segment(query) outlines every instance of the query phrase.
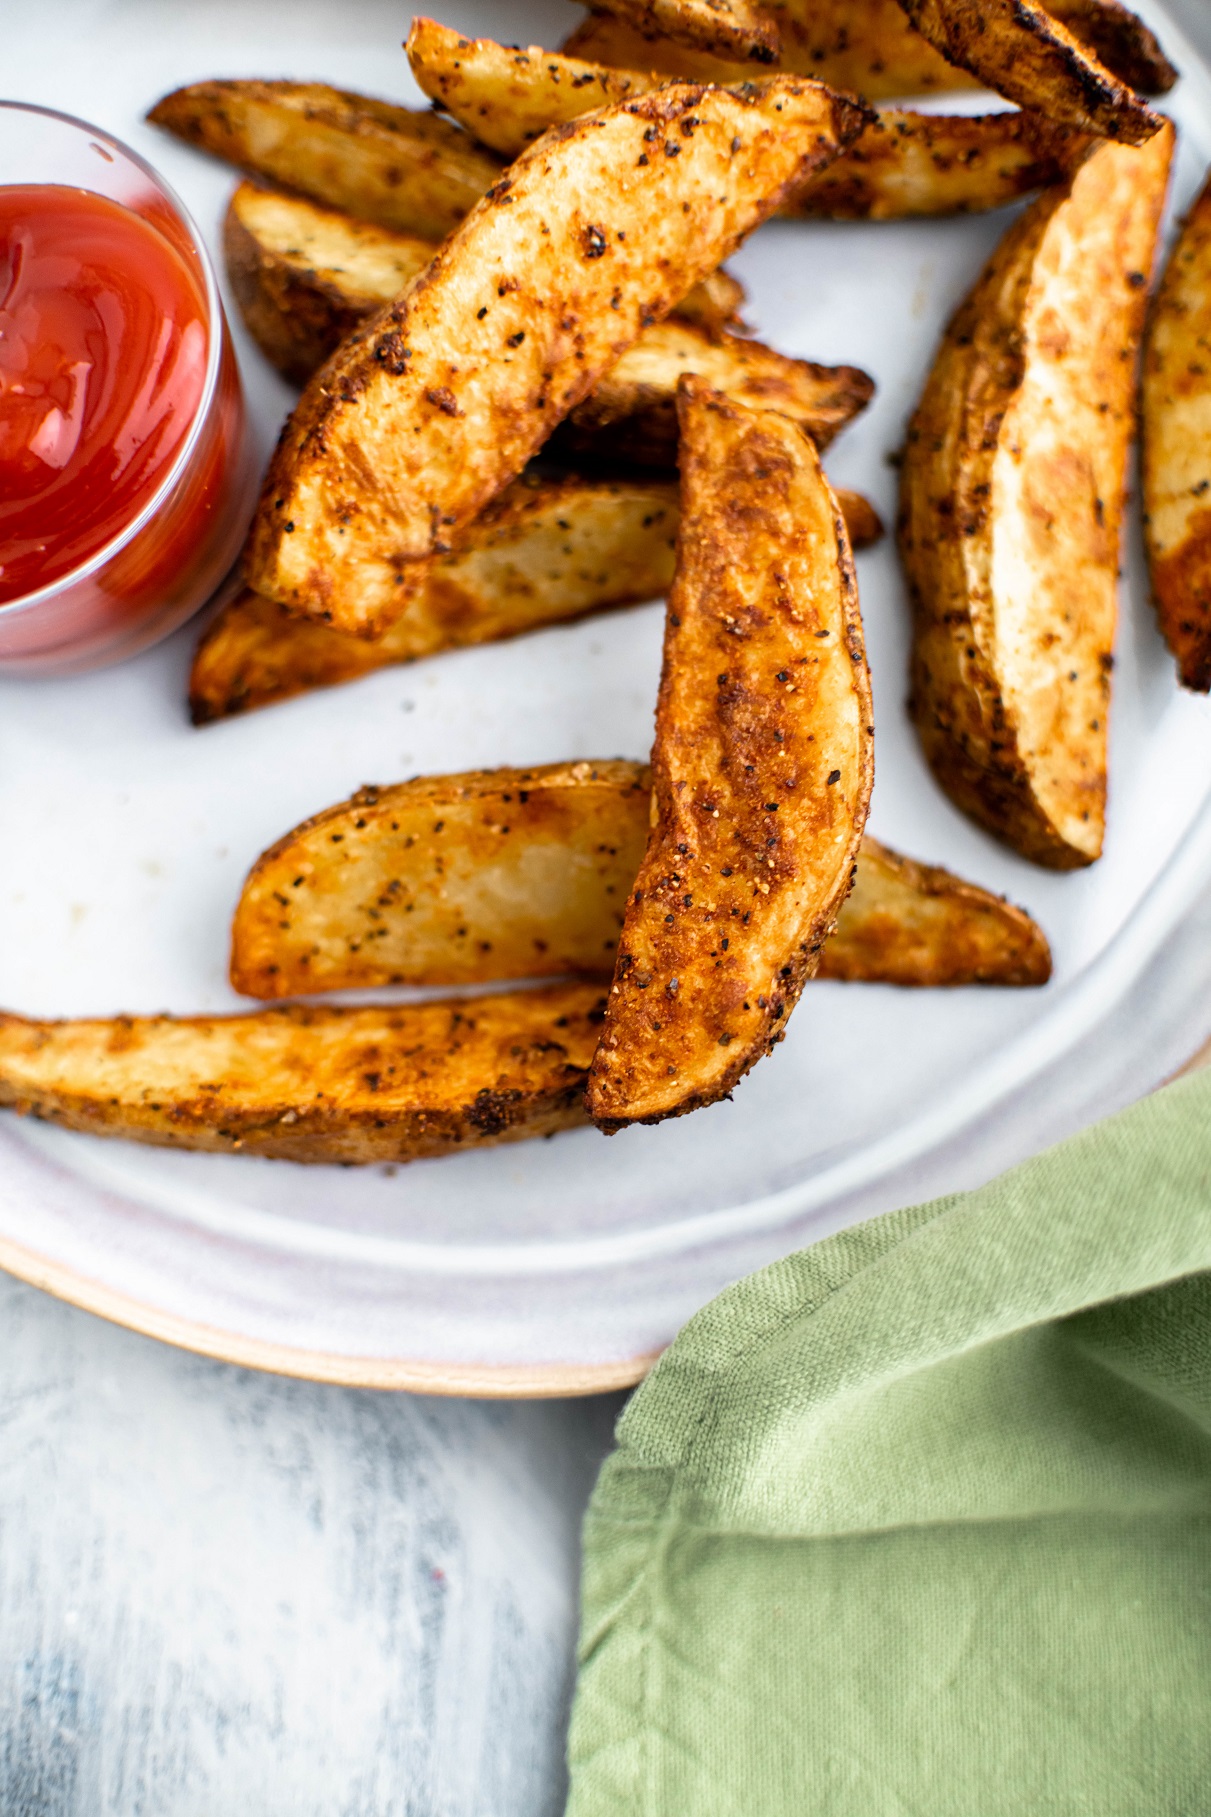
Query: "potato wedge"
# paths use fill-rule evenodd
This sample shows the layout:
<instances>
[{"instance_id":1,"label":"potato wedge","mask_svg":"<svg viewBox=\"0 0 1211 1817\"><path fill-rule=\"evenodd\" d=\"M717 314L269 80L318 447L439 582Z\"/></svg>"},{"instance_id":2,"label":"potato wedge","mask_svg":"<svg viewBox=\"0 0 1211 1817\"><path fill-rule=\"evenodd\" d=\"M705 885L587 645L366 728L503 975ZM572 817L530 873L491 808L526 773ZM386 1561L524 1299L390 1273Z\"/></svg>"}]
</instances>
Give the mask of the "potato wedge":
<instances>
[{"instance_id":1,"label":"potato wedge","mask_svg":"<svg viewBox=\"0 0 1211 1817\"><path fill-rule=\"evenodd\" d=\"M938 866L925 865L892 850L866 834L859 853L853 889L839 912L836 930L824 948L817 977L846 982L876 982L905 987L954 987L980 984L1013 987L1034 987L1048 983L1052 970L1050 947L1041 929L1025 911Z\"/></svg>"},{"instance_id":2,"label":"potato wedge","mask_svg":"<svg viewBox=\"0 0 1211 1817\"><path fill-rule=\"evenodd\" d=\"M459 551L434 561L410 607L382 637L372 641L299 618L246 588L218 612L201 639L192 666L189 698L193 724L200 725L452 648L500 639L598 611L661 597L671 583L679 509L678 486L669 480L516 481L464 534ZM854 548L869 546L884 533L879 515L863 495L840 488L837 493Z\"/></svg>"},{"instance_id":3,"label":"potato wedge","mask_svg":"<svg viewBox=\"0 0 1211 1817\"><path fill-rule=\"evenodd\" d=\"M737 405L693 377L681 389L682 524L676 577L669 598L653 757L654 820L633 893L628 901L606 1020L590 1074L587 1102L595 1123L608 1131L684 1113L721 1098L781 1036L802 987L813 974L851 883L874 777L871 697L854 572L844 525L811 440L784 416Z\"/></svg>"},{"instance_id":4,"label":"potato wedge","mask_svg":"<svg viewBox=\"0 0 1211 1817\"><path fill-rule=\"evenodd\" d=\"M954 68L910 25L896 0L790 0L770 8L778 20L782 41L780 67L825 81L837 88L856 91L873 100L977 86L968 72ZM744 66L659 38L650 38L608 11L594 11L570 35L561 46L562 54L621 69L649 71L668 77L728 83L743 80L751 71Z\"/></svg>"},{"instance_id":5,"label":"potato wedge","mask_svg":"<svg viewBox=\"0 0 1211 1817\"><path fill-rule=\"evenodd\" d=\"M151 109L149 121L244 170L362 219L437 242L458 225L500 175L500 162L453 125L430 112L413 110L319 84L243 80L201 82L172 92Z\"/></svg>"},{"instance_id":6,"label":"potato wedge","mask_svg":"<svg viewBox=\"0 0 1211 1817\"><path fill-rule=\"evenodd\" d=\"M1145 335L1142 389L1142 488L1145 533L1154 599L1162 632L1177 661L1182 685L1202 693L1211 690L1211 217L1211 182L1209 178L1185 219L1162 280Z\"/></svg>"},{"instance_id":7,"label":"potato wedge","mask_svg":"<svg viewBox=\"0 0 1211 1817\"><path fill-rule=\"evenodd\" d=\"M781 41L775 14L752 0L600 0L601 9L622 20L645 36L661 38L731 60L769 65L779 62Z\"/></svg>"},{"instance_id":8,"label":"potato wedge","mask_svg":"<svg viewBox=\"0 0 1211 1817\"><path fill-rule=\"evenodd\" d=\"M1107 68L1073 31L1035 0L899 0L912 24L942 55L1008 99L1077 128L1132 145L1143 144L1161 129L1162 118L1128 85Z\"/></svg>"},{"instance_id":9,"label":"potato wedge","mask_svg":"<svg viewBox=\"0 0 1211 1817\"><path fill-rule=\"evenodd\" d=\"M407 287L433 258L435 243L358 220L302 199L243 181L232 196L224 223L224 258L232 288L249 332L276 368L301 387L353 329Z\"/></svg>"},{"instance_id":10,"label":"potato wedge","mask_svg":"<svg viewBox=\"0 0 1211 1817\"><path fill-rule=\"evenodd\" d=\"M546 1134L585 1122L583 1084L603 1016L604 996L596 985L572 985L410 1005L276 1008L247 1015L39 1021L0 1012L0 1105L82 1132L184 1149L242 1153L300 1162L400 1162Z\"/></svg>"},{"instance_id":11,"label":"potato wedge","mask_svg":"<svg viewBox=\"0 0 1211 1817\"><path fill-rule=\"evenodd\" d=\"M232 927L231 980L237 990L261 999L391 984L467 985L564 974L609 977L613 970L625 908L643 857L650 825L651 780L645 765L617 760L578 762L435 777L360 792L294 829L257 860L244 886ZM1051 974L1046 938L1026 913L937 867L916 864L866 836L859 852L855 883L821 956L820 978L901 985L1042 984Z\"/></svg>"},{"instance_id":12,"label":"potato wedge","mask_svg":"<svg viewBox=\"0 0 1211 1817\"><path fill-rule=\"evenodd\" d=\"M641 332L669 311L802 181L859 133L866 115L858 105L804 79L776 77L735 91L676 84L560 127L523 155L443 246L414 288L350 341L307 389L275 452L246 553L246 576L255 590L352 631L391 622L407 566L436 553L506 484Z\"/></svg>"},{"instance_id":13,"label":"potato wedge","mask_svg":"<svg viewBox=\"0 0 1211 1817\"><path fill-rule=\"evenodd\" d=\"M190 706L195 725L455 647L492 641L596 611L659 597L671 582L679 512L677 484L664 479L533 481L527 476L511 485L463 535L458 552L435 559L408 608L380 640L371 641L288 615L280 606L246 590L224 608L202 636L190 676Z\"/></svg>"},{"instance_id":14,"label":"potato wedge","mask_svg":"<svg viewBox=\"0 0 1211 1817\"><path fill-rule=\"evenodd\" d=\"M480 142L511 160L553 125L563 124L601 106L639 95L659 85L663 78L568 57L536 47L505 46L490 39L471 39L431 19L416 17L404 46L413 74L422 91L463 125Z\"/></svg>"},{"instance_id":15,"label":"potato wedge","mask_svg":"<svg viewBox=\"0 0 1211 1817\"><path fill-rule=\"evenodd\" d=\"M988 211L1067 178L1090 149L1091 135L1029 110L973 116L939 115L889 109L880 113L843 155L783 206L783 215L813 218L886 220Z\"/></svg>"},{"instance_id":16,"label":"potato wedge","mask_svg":"<svg viewBox=\"0 0 1211 1817\"><path fill-rule=\"evenodd\" d=\"M727 334L716 336L682 321L669 321L649 327L598 381L592 393L570 413L557 434L557 444L572 451L659 467L676 467L678 446L677 387L683 374L696 373L708 384L743 403L782 411L809 433L820 448L827 447L837 432L866 406L875 391L874 381L857 367L827 367L782 355L756 341Z\"/></svg>"},{"instance_id":17,"label":"potato wedge","mask_svg":"<svg viewBox=\"0 0 1211 1817\"><path fill-rule=\"evenodd\" d=\"M950 325L911 425L902 472L900 541L915 619L911 710L935 776L957 805L1024 856L1058 870L1087 865L1101 853L1105 818L1107 721L1126 463L1133 432L1136 356L1174 135L1169 126L1143 149L1100 143L1065 188L1041 196L1010 230Z\"/></svg>"}]
</instances>

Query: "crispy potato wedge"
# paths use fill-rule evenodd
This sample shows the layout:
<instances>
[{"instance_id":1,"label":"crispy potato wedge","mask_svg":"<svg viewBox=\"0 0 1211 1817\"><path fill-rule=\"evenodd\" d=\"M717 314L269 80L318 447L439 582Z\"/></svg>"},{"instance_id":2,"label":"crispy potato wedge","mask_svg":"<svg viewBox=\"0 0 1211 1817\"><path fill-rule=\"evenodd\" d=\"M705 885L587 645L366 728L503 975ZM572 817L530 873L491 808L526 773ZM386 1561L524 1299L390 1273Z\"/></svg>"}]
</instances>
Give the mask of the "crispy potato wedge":
<instances>
[{"instance_id":1,"label":"crispy potato wedge","mask_svg":"<svg viewBox=\"0 0 1211 1817\"><path fill-rule=\"evenodd\" d=\"M395 298L432 259L436 245L320 206L309 200L245 181L234 192L225 221L224 238L227 269L246 326L272 364L294 383L303 386L353 330ZM736 322L746 294L737 279L717 269L677 305L676 316L717 334Z\"/></svg>"},{"instance_id":2,"label":"crispy potato wedge","mask_svg":"<svg viewBox=\"0 0 1211 1817\"><path fill-rule=\"evenodd\" d=\"M1128 85L1107 68L1073 31L1035 0L899 0L914 27L947 58L1008 99L1077 128L1132 145L1141 145L1161 129L1162 118Z\"/></svg>"},{"instance_id":3,"label":"crispy potato wedge","mask_svg":"<svg viewBox=\"0 0 1211 1817\"><path fill-rule=\"evenodd\" d=\"M750 0L600 0L601 7L647 37L664 39L731 60L770 65L779 61L782 46L776 14Z\"/></svg>"},{"instance_id":4,"label":"crispy potato wedge","mask_svg":"<svg viewBox=\"0 0 1211 1817\"><path fill-rule=\"evenodd\" d=\"M678 84L581 118L552 132L523 154L446 243L412 289L348 341L303 395L274 455L246 553L246 576L255 590L353 631L391 622L407 566L436 553L510 480L642 331L669 311L804 179L856 136L866 117L859 105L799 78L775 77L737 91Z\"/></svg>"},{"instance_id":5,"label":"crispy potato wedge","mask_svg":"<svg viewBox=\"0 0 1211 1817\"><path fill-rule=\"evenodd\" d=\"M476 520L456 553L436 559L406 613L379 639L371 641L296 617L280 605L245 589L219 611L202 636L191 671L189 700L193 724L200 725L452 648L500 639L595 612L660 597L671 584L679 509L678 487L668 480L516 481ZM839 488L836 494L855 549L871 545L884 533L878 512L861 494Z\"/></svg>"},{"instance_id":6,"label":"crispy potato wedge","mask_svg":"<svg viewBox=\"0 0 1211 1817\"><path fill-rule=\"evenodd\" d=\"M294 383L303 385L354 328L407 287L432 259L436 246L430 241L392 231L246 181L234 191L224 223L224 252L231 285L248 330L275 367Z\"/></svg>"},{"instance_id":7,"label":"crispy potato wedge","mask_svg":"<svg viewBox=\"0 0 1211 1817\"><path fill-rule=\"evenodd\" d=\"M0 1012L0 1105L87 1133L185 1149L248 1154L300 1162L359 1163L412 1160L555 1132L584 1122L583 1085L604 1012L600 987L574 985L410 1005L276 1008L247 1015L39 1021Z\"/></svg>"},{"instance_id":8,"label":"crispy potato wedge","mask_svg":"<svg viewBox=\"0 0 1211 1817\"><path fill-rule=\"evenodd\" d=\"M1087 153L1092 135L1028 110L974 116L932 115L888 108L873 121L847 151L784 206L784 215L821 218L886 220L976 212L999 208L1036 190L1065 180Z\"/></svg>"},{"instance_id":9,"label":"crispy potato wedge","mask_svg":"<svg viewBox=\"0 0 1211 1817\"><path fill-rule=\"evenodd\" d=\"M200 82L170 93L151 110L148 119L189 142L247 171L364 220L438 242L457 226L500 175L500 162L451 124L428 111L413 110L319 84L244 80Z\"/></svg>"},{"instance_id":10,"label":"crispy potato wedge","mask_svg":"<svg viewBox=\"0 0 1211 1817\"><path fill-rule=\"evenodd\" d=\"M511 485L464 533L458 551L434 560L405 612L379 641L370 641L289 615L277 604L246 590L225 607L204 632L190 675L190 706L195 725L458 646L493 641L596 611L659 597L671 583L679 512L677 483L657 479L533 481L527 476Z\"/></svg>"},{"instance_id":11,"label":"crispy potato wedge","mask_svg":"<svg viewBox=\"0 0 1211 1817\"><path fill-rule=\"evenodd\" d=\"M934 773L956 804L1024 856L1059 870L1089 864L1101 853L1105 814L1107 722L1126 463L1133 432L1136 355L1174 136L1169 126L1143 149L1100 143L1067 186L1040 197L1008 233L949 327L910 428L902 473L900 542L915 619L911 710Z\"/></svg>"},{"instance_id":12,"label":"crispy potato wedge","mask_svg":"<svg viewBox=\"0 0 1211 1817\"><path fill-rule=\"evenodd\" d=\"M1052 969L1050 947L1041 929L1025 911L942 868L906 858L865 834L859 854L853 889L839 912L836 930L824 948L817 977L846 982L877 982L906 987L952 987L978 984L1017 987L1041 986L1049 981Z\"/></svg>"},{"instance_id":13,"label":"crispy potato wedge","mask_svg":"<svg viewBox=\"0 0 1211 1817\"><path fill-rule=\"evenodd\" d=\"M1185 218L1154 303L1145 336L1142 389L1142 488L1145 530L1154 599L1163 636L1177 660L1181 683L1195 691L1211 691L1211 177Z\"/></svg>"},{"instance_id":14,"label":"crispy potato wedge","mask_svg":"<svg viewBox=\"0 0 1211 1817\"><path fill-rule=\"evenodd\" d=\"M802 987L813 974L851 883L874 777L871 695L853 565L844 525L811 440L779 413L746 409L691 377L682 381L682 519L677 572L669 597L653 756L654 806L648 844L627 906L605 1024L590 1074L587 1102L595 1123L609 1131L682 1113L720 1099L781 1036Z\"/></svg>"},{"instance_id":15,"label":"crispy potato wedge","mask_svg":"<svg viewBox=\"0 0 1211 1817\"><path fill-rule=\"evenodd\" d=\"M696 373L708 384L743 403L782 411L808 432L822 449L870 401L876 387L868 374L855 367L827 367L782 355L756 341L727 334L715 336L686 322L669 321L649 327L598 381L592 393L572 411L558 431L558 443L571 451L665 468L676 467L678 446L677 389L682 375Z\"/></svg>"},{"instance_id":16,"label":"crispy potato wedge","mask_svg":"<svg viewBox=\"0 0 1211 1817\"><path fill-rule=\"evenodd\" d=\"M490 39L471 39L433 20L417 16L404 46L413 74L422 91L463 125L479 141L511 160L552 126L565 123L601 106L626 99L658 87L663 78L568 57L536 47L505 46Z\"/></svg>"},{"instance_id":17,"label":"crispy potato wedge","mask_svg":"<svg viewBox=\"0 0 1211 1817\"><path fill-rule=\"evenodd\" d=\"M771 0L770 11L778 19L783 45L780 68L806 74L874 100L982 86L968 70L951 64L910 24L898 0ZM1120 0L1056 0L1046 9L1123 82L1144 94L1161 94L1171 88L1178 75L1152 32ZM611 66L691 79L724 82L742 80L745 67L659 39L652 40L606 11L594 12L564 41L563 54Z\"/></svg>"},{"instance_id":18,"label":"crispy potato wedge","mask_svg":"<svg viewBox=\"0 0 1211 1817\"><path fill-rule=\"evenodd\" d=\"M615 759L429 777L385 788L370 787L294 829L257 860L245 885L232 925L231 981L236 989L260 999L392 984L469 985L569 973L608 978L613 970L625 908L643 857L650 825L651 779L645 765ZM902 985L1042 985L1051 974L1048 942L1027 914L940 868L917 864L866 836L859 853L855 883L821 956L820 978Z\"/></svg>"},{"instance_id":19,"label":"crispy potato wedge","mask_svg":"<svg viewBox=\"0 0 1211 1817\"><path fill-rule=\"evenodd\" d=\"M779 24L782 41L780 67L825 81L837 88L856 91L873 100L977 86L968 72L954 68L911 26L896 0L790 0L770 7ZM651 38L608 11L594 11L571 33L562 46L563 54L613 67L701 81L737 82L752 72L746 66L660 38Z\"/></svg>"},{"instance_id":20,"label":"crispy potato wedge","mask_svg":"<svg viewBox=\"0 0 1211 1817\"><path fill-rule=\"evenodd\" d=\"M854 143L781 210L787 215L834 218L896 219L992 209L1066 177L1088 148L1091 136L1032 112L951 117L894 109L873 120ZM547 127L579 116L616 94L646 92L663 79L543 52L511 50L490 40L468 40L448 28L417 19L407 45L420 86L493 147L514 156Z\"/></svg>"},{"instance_id":21,"label":"crispy potato wedge","mask_svg":"<svg viewBox=\"0 0 1211 1817\"><path fill-rule=\"evenodd\" d=\"M386 788L368 787L292 830L258 859L245 884L233 919L230 974L235 990L263 999L379 984L495 982L574 974L608 978L612 974L626 902L643 856L650 816L651 782L646 766L626 761L583 762L427 777Z\"/></svg>"}]
</instances>

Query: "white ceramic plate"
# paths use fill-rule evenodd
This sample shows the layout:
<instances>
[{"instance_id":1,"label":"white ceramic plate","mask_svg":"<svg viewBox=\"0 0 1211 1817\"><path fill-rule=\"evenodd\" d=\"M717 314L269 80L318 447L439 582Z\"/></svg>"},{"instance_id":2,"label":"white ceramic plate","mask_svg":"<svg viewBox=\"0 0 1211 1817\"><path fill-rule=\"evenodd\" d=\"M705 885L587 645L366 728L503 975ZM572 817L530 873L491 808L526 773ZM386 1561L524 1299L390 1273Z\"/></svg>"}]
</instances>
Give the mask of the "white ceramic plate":
<instances>
[{"instance_id":1,"label":"white ceramic plate","mask_svg":"<svg viewBox=\"0 0 1211 1817\"><path fill-rule=\"evenodd\" d=\"M858 560L879 728L872 832L1025 903L1053 940L1056 980L1043 992L913 992L814 984L782 1045L722 1107L606 1141L592 1131L405 1168L335 1169L156 1151L5 1121L0 1126L0 1262L100 1311L223 1355L346 1380L520 1391L628 1380L696 1306L743 1270L909 1193L966 1182L1149 1084L1202 1037L1201 945L1177 931L1211 875L1211 707L1179 691L1149 613L1138 548L1129 547L1115 685L1109 831L1104 859L1088 873L1057 877L1017 860L960 817L932 782L902 708L909 631L891 542ZM194 732L183 707L193 630L122 668L69 682L0 683L0 1003L31 1014L239 1008L225 980L227 925L243 877L258 852L284 829L362 784L421 772L648 752L659 659L662 608L653 604L504 645L454 654ZM144 111L166 89L213 74L315 77L408 101L417 98L399 45L405 15L378 0L75 0L5 20L5 79L13 95L81 114L114 131L158 164L216 244L231 173L141 124ZM931 225L767 225L734 260L761 335L789 353L866 366L880 384L875 405L829 454L830 471L894 515L894 454L945 320L1007 224L1004 214ZM1186 202L1211 155L1211 81L1179 30L1148 7L1186 77L1168 103L1183 130L1174 201ZM575 17L561 0L461 0L442 14L462 29L555 45ZM243 338L242 364L259 435L267 449L291 397Z\"/></svg>"}]
</instances>

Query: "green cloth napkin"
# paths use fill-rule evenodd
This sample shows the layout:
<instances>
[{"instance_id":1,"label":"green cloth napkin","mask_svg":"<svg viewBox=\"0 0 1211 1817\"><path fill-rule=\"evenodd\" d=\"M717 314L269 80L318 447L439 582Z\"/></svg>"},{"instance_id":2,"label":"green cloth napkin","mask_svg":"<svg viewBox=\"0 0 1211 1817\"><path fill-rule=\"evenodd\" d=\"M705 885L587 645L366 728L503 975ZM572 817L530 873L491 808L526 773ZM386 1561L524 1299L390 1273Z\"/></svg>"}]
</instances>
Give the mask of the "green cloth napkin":
<instances>
[{"instance_id":1,"label":"green cloth napkin","mask_svg":"<svg viewBox=\"0 0 1211 1817\"><path fill-rule=\"evenodd\" d=\"M586 1519L581 1670L572 1723L570 1817L815 1817L999 1817L1000 1813L1143 1817L1211 1812L1211 1272L1211 1116L1211 1074L1184 1080L978 1191L895 1213L837 1235L739 1282L692 1319L630 1402Z\"/></svg>"}]
</instances>

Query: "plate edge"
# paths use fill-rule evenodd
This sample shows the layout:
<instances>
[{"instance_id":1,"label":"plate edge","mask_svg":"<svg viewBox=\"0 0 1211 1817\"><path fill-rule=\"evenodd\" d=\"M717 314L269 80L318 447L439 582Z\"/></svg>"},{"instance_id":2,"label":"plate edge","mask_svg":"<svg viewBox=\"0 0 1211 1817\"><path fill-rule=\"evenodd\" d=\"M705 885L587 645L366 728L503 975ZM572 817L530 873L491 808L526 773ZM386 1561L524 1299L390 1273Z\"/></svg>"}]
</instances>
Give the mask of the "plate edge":
<instances>
[{"instance_id":1,"label":"plate edge","mask_svg":"<svg viewBox=\"0 0 1211 1817\"><path fill-rule=\"evenodd\" d=\"M287 1377L338 1386L451 1397L530 1400L585 1397L635 1386L651 1370L659 1351L603 1364L525 1364L445 1363L405 1357L371 1358L308 1350L251 1338L162 1311L0 1236L0 1270L64 1302L125 1329L215 1361Z\"/></svg>"}]
</instances>

